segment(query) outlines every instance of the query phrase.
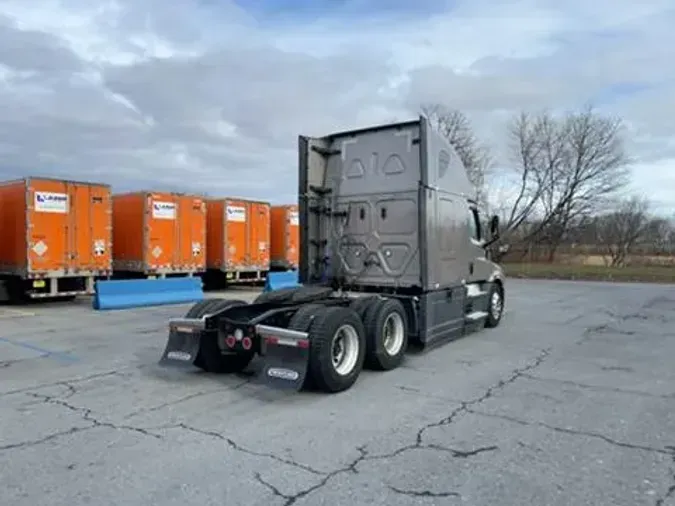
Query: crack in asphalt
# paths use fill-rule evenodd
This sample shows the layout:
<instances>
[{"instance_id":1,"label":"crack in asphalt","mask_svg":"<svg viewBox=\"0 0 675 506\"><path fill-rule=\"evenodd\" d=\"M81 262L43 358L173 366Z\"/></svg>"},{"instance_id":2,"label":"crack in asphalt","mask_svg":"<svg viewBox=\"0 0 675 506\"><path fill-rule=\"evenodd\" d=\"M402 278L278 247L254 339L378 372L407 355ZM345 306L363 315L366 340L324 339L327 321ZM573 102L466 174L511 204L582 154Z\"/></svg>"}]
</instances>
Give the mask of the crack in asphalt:
<instances>
[{"instance_id":1,"label":"crack in asphalt","mask_svg":"<svg viewBox=\"0 0 675 506\"><path fill-rule=\"evenodd\" d=\"M358 456L344 466L329 472L321 471L293 459L281 457L273 453L255 451L242 446L232 439L218 432L205 430L183 423L154 428L143 428L106 422L95 417L91 409L73 405L66 400L78 391L72 384L108 376L121 375L122 371L109 371L71 380L55 382L1 394L22 393L46 403L58 405L81 415L83 419L92 425L85 427L76 427L54 433L39 439L2 446L0 450L28 447L48 442L56 438L100 427L130 431L157 439L165 439L160 435L149 431L157 429L180 429L224 441L232 450L257 457L268 458L304 471L320 478L317 483L294 494L285 493L257 473L253 476L257 482L283 501L285 506L291 506L301 499L324 487L335 476L347 473L359 473L358 468L361 463L390 459L412 450L429 450L449 453L453 458L466 459L484 453L500 450L496 445L481 447L463 451L436 444L425 443L425 435L430 429L452 425L460 416L468 413L480 416L495 418L526 426L536 426L562 433L599 439L617 447L669 455L673 458L675 467L675 447L660 448L619 441L599 433L555 426L541 422L533 422L504 415L487 413L473 409L519 379L526 378L541 381L551 381L575 385L581 388L602 388L571 381L546 379L531 374L550 356L551 348L542 349L529 364L511 371L508 376L487 388L482 395L466 401L459 401L459 406L442 419L425 425L416 432L414 442L384 454L370 454L363 445L357 448ZM456 491L435 492L428 490L416 490L385 485L394 493L419 498L462 497ZM126 419L141 413L155 411L171 405L214 392L209 390L195 393L161 405L139 410L125 417ZM62 386L68 389L62 396L53 396L36 393L30 391L52 386ZM674 466L673 483L654 506L664 506L666 500L675 496L675 470ZM657 397L671 398L674 396L662 396L611 388L612 391ZM239 388L250 382L246 380L232 388Z\"/></svg>"},{"instance_id":2,"label":"crack in asphalt","mask_svg":"<svg viewBox=\"0 0 675 506\"><path fill-rule=\"evenodd\" d=\"M367 458L367 454L365 448L361 446L356 448L360 455L351 462L345 466L337 469L328 473L320 473L324 475L321 480L312 486L305 489L295 494L285 494L272 484L265 480L260 473L256 472L253 478L271 492L275 496L284 500L284 506L291 506L301 499L322 488L334 477L340 474L349 473L357 473L356 467Z\"/></svg>"},{"instance_id":3,"label":"crack in asphalt","mask_svg":"<svg viewBox=\"0 0 675 506\"><path fill-rule=\"evenodd\" d=\"M655 506L664 506L666 501L670 499L675 497L675 446L667 446L666 449L670 451L672 462L673 460L672 476L671 478L672 482L662 497L656 500Z\"/></svg>"},{"instance_id":4,"label":"crack in asphalt","mask_svg":"<svg viewBox=\"0 0 675 506\"><path fill-rule=\"evenodd\" d=\"M269 458L278 462L286 464L316 475L325 475L326 473L315 469L310 466L287 459L271 453L254 451L246 448L240 445L232 439L218 432L200 429L183 423L166 427L168 429L182 429L206 436L212 437L226 442L229 447L236 451L255 456Z\"/></svg>"},{"instance_id":5,"label":"crack in asphalt","mask_svg":"<svg viewBox=\"0 0 675 506\"><path fill-rule=\"evenodd\" d=\"M540 351L540 352L533 362L523 367L513 370L507 378L501 380L494 385L490 387L479 397L466 401L461 402L459 407L454 410L446 417L437 422L422 427L417 433L415 446L422 445L425 432L431 429L452 424L458 416L468 411L470 407L481 403L492 397L496 393L517 380L527 373L539 367L550 355L551 348L547 348Z\"/></svg>"},{"instance_id":6,"label":"crack in asphalt","mask_svg":"<svg viewBox=\"0 0 675 506\"><path fill-rule=\"evenodd\" d=\"M391 453L372 455L362 446L357 448L359 455L347 465L329 472L320 471L308 465L270 453L251 450L242 446L232 439L217 432L200 429L184 423L161 427L165 429L177 428L224 441L231 449L253 456L267 458L305 471L321 478L317 483L293 495L285 494L257 473L254 478L276 496L284 500L284 506L291 506L300 499L322 488L335 476L346 473L358 473L357 466L366 461L376 461L389 459L411 450L427 450L447 452L454 458L469 458L487 452L499 450L497 446L488 446L466 451L450 448L435 444L424 444L424 433L432 428L450 425L461 415L470 411L470 407L481 403L493 396L496 392L511 384L528 372L538 367L550 355L550 347L541 351L532 363L512 371L508 377L491 386L479 397L461 402L459 407L441 420L425 425L416 432L415 443L401 447ZM164 439L161 435L153 433L149 429L101 421L93 415L93 410L71 404L65 400L77 392L72 380L53 383L47 386L63 386L68 388L65 399L24 390L24 394L48 403L58 405L81 415L84 420L92 424L88 427L77 427L55 433L40 439L0 447L1 450L38 445L62 436L100 427L131 431L157 439ZM429 491L417 491L390 487L391 491L413 497L443 497L460 496L455 492L444 492L436 493ZM114 375L119 372L110 372L79 379L81 381L98 377Z\"/></svg>"},{"instance_id":7,"label":"crack in asphalt","mask_svg":"<svg viewBox=\"0 0 675 506\"><path fill-rule=\"evenodd\" d=\"M49 442L63 436L66 436L91 429L93 426L89 427L74 427L67 430L56 432L36 440L33 440L15 443L0 446L0 451L3 451L34 446Z\"/></svg>"},{"instance_id":8,"label":"crack in asphalt","mask_svg":"<svg viewBox=\"0 0 675 506\"><path fill-rule=\"evenodd\" d=\"M93 415L93 409L75 406L62 399L51 396L30 392L24 394L42 400L46 403L61 406L69 410L80 414L84 420L92 424L90 427L81 428L80 430L91 429L98 427L105 427L117 430L125 430L134 432L157 439L163 439L160 435L153 433L146 429L127 425L116 424L109 422L105 422L100 420Z\"/></svg>"},{"instance_id":9,"label":"crack in asphalt","mask_svg":"<svg viewBox=\"0 0 675 506\"><path fill-rule=\"evenodd\" d=\"M454 492L434 492L427 490L421 491L417 491L404 489L400 489L392 486L388 486L389 489L398 494L405 495L410 497L429 498L438 498L457 497L461 497L460 493Z\"/></svg>"},{"instance_id":10,"label":"crack in asphalt","mask_svg":"<svg viewBox=\"0 0 675 506\"><path fill-rule=\"evenodd\" d=\"M599 385L595 385L569 380L565 380L554 378L547 378L525 373L522 377L535 381L547 383L554 383L564 385L574 386L582 389L593 390L603 392L611 392L621 394L633 395L651 398L666 399L675 399L675 393L671 394L655 394L637 390L603 386Z\"/></svg>"},{"instance_id":11,"label":"crack in asphalt","mask_svg":"<svg viewBox=\"0 0 675 506\"><path fill-rule=\"evenodd\" d=\"M155 406L141 408L124 416L123 419L126 420L133 418L141 414L146 414L158 411L165 408L190 400L212 394L217 393L223 393L223 385L220 385L212 389L205 390L190 394L179 398L175 400L166 402ZM250 380L244 380L226 389L228 391L233 391L241 388L250 383Z\"/></svg>"},{"instance_id":12,"label":"crack in asphalt","mask_svg":"<svg viewBox=\"0 0 675 506\"><path fill-rule=\"evenodd\" d=\"M611 318L613 321L588 327L583 332L581 338L575 344L582 345L591 340L594 334L607 333L611 332L618 335L633 336L637 334L637 332L617 328L613 325L631 320L639 320L643 321L652 320L658 320L661 324L668 323L669 319L664 314L646 314L645 311L651 310L668 299L662 296L658 296L645 302L637 311L623 314L606 308L602 312Z\"/></svg>"},{"instance_id":13,"label":"crack in asphalt","mask_svg":"<svg viewBox=\"0 0 675 506\"><path fill-rule=\"evenodd\" d=\"M424 435L427 430L438 427L450 425L461 415L469 411L470 407L481 403L490 398L498 391L513 383L524 374L539 367L550 354L551 348L542 349L534 360L526 366L513 370L506 379L502 379L490 387L479 397L466 401L462 401L459 407L452 411L449 415L438 421L425 425L417 431L414 444L403 446L391 452L383 454L369 454L364 445L357 448L359 455L347 465L329 472L323 472L290 459L286 459L273 454L257 452L243 448L231 439L215 431L208 431L184 424L179 424L172 427L182 429L223 440L233 449L256 456L270 458L276 461L284 463L322 477L319 482L295 494L285 494L277 487L265 480L260 473L255 473L254 478L275 496L284 500L284 506L291 506L300 499L322 488L335 476L349 472L358 473L357 467L364 462L376 461L389 459L413 450L427 450L447 452L455 458L469 458L484 453L498 450L497 446L493 445L466 451L458 450L435 444L424 444ZM390 486L391 491L413 497L459 497L458 492L441 492L437 494L430 491L418 491L403 489L396 489Z\"/></svg>"},{"instance_id":14,"label":"crack in asphalt","mask_svg":"<svg viewBox=\"0 0 675 506\"><path fill-rule=\"evenodd\" d=\"M0 393L0 397L2 397L29 392L55 386L64 386L69 387L73 384L99 379L112 376L122 376L124 372L134 370L139 370L149 366L145 364L144 364L131 368L122 370L118 369L111 371L96 373L86 376L73 378L64 380L60 380L48 383L41 384L8 391Z\"/></svg>"},{"instance_id":15,"label":"crack in asphalt","mask_svg":"<svg viewBox=\"0 0 675 506\"><path fill-rule=\"evenodd\" d=\"M585 431L583 430L557 426L538 421L530 421L507 415L473 410L469 409L468 412L474 415L498 419L529 427L536 426L556 432L572 435L583 436L598 439L615 446L623 448L667 455L673 455L674 451L668 446L661 448L652 446L636 444L617 440L603 434L597 432Z\"/></svg>"}]
</instances>

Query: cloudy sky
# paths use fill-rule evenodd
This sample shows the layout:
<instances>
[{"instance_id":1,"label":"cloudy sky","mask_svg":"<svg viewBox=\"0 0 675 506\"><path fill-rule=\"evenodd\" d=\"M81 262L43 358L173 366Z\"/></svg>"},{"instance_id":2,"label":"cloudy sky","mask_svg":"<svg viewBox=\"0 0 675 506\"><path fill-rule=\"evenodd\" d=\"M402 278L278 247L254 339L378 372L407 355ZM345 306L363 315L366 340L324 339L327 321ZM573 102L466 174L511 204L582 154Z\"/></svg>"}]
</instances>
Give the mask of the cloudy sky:
<instances>
[{"instance_id":1,"label":"cloudy sky","mask_svg":"<svg viewBox=\"0 0 675 506\"><path fill-rule=\"evenodd\" d=\"M610 1L566 0L237 0L2 0L0 12L0 178L44 175L111 182L115 189L175 189L262 198L275 202L295 201L297 134L322 135L330 131L416 116L420 103L437 102L462 109L473 119L480 134L497 145L503 142L505 118L523 108L573 108L591 102L624 118L629 128L631 153L635 159L635 190L651 197L662 212L675 212L675 67L672 54L675 41L675 5L672 0Z\"/></svg>"}]
</instances>

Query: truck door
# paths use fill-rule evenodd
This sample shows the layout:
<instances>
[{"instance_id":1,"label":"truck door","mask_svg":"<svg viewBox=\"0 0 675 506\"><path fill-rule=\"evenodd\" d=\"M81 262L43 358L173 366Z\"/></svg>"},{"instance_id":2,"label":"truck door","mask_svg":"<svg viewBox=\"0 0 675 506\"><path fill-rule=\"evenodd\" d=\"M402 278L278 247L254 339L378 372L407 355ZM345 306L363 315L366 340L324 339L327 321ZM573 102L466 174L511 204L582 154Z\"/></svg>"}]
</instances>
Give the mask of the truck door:
<instances>
[{"instance_id":1,"label":"truck door","mask_svg":"<svg viewBox=\"0 0 675 506\"><path fill-rule=\"evenodd\" d=\"M486 257L486 253L483 245L486 239L481 220L481 216L479 210L473 204L468 207L469 213L467 217L469 228L470 243L468 248L469 254L467 258L469 263L469 277L468 282L486 281L490 277L492 270L490 263Z\"/></svg>"}]
</instances>

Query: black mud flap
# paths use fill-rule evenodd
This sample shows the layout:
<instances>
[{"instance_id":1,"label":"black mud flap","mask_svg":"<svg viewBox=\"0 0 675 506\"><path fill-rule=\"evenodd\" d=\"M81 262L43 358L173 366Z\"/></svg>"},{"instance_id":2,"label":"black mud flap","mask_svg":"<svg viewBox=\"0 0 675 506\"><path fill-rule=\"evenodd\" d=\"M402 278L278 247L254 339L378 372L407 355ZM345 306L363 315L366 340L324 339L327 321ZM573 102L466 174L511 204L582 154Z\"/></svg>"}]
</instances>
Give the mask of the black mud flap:
<instances>
[{"instance_id":1,"label":"black mud flap","mask_svg":"<svg viewBox=\"0 0 675 506\"><path fill-rule=\"evenodd\" d=\"M279 389L293 389L297 391L302 389L307 375L309 359L309 350L307 334L284 329L259 325L257 330L263 341L264 357L264 364L261 371L255 382L265 383L267 386Z\"/></svg>"},{"instance_id":2,"label":"black mud flap","mask_svg":"<svg viewBox=\"0 0 675 506\"><path fill-rule=\"evenodd\" d=\"M163 366L182 368L193 368L195 360L199 352L203 323L201 319L182 319L178 320L172 320L170 324L169 337L163 355L158 363Z\"/></svg>"}]
</instances>

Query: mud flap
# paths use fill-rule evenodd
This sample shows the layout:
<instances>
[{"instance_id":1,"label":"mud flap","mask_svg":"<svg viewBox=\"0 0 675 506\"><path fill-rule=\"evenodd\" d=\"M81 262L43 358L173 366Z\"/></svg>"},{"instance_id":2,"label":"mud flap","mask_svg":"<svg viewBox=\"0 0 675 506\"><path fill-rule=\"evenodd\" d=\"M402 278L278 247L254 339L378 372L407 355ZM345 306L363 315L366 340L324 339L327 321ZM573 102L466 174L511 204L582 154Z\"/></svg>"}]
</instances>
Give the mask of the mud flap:
<instances>
[{"instance_id":1,"label":"mud flap","mask_svg":"<svg viewBox=\"0 0 675 506\"><path fill-rule=\"evenodd\" d=\"M170 321L169 337L165 349L159 362L160 365L165 366L181 368L192 368L199 351L203 324L203 320L199 319L178 319Z\"/></svg>"},{"instance_id":2,"label":"mud flap","mask_svg":"<svg viewBox=\"0 0 675 506\"><path fill-rule=\"evenodd\" d=\"M309 342L305 333L279 328L258 325L256 330L262 339L262 345L264 360L264 364L256 382L263 383L272 388L302 390L307 375L309 359Z\"/></svg>"}]
</instances>

